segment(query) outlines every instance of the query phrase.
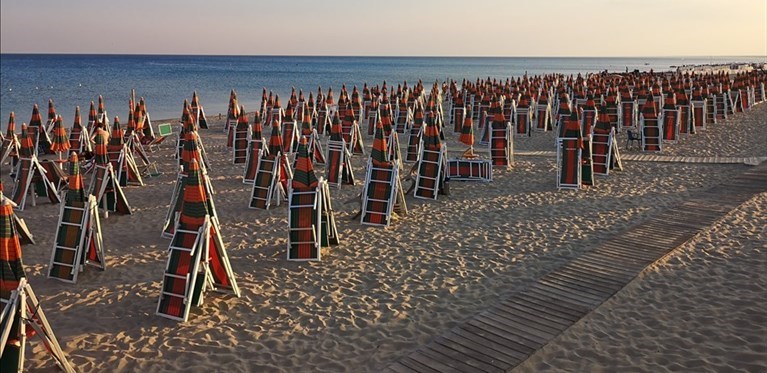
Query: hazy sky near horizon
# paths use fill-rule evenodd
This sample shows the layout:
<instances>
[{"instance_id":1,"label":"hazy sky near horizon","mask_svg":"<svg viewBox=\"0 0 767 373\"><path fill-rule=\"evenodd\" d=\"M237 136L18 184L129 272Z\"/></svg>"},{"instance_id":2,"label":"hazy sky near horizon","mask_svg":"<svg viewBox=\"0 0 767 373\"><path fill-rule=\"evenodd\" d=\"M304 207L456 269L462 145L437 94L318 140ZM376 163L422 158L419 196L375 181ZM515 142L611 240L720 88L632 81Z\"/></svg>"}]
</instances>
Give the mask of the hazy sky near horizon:
<instances>
[{"instance_id":1,"label":"hazy sky near horizon","mask_svg":"<svg viewBox=\"0 0 767 373\"><path fill-rule=\"evenodd\" d=\"M506 0L297 0L288 1L268 0L159 0L107 1L85 0L1 0L0 5L0 53L200 54L247 55L356 55L443 56L684 56L767 55L767 0L546 0L528 1Z\"/></svg>"}]
</instances>

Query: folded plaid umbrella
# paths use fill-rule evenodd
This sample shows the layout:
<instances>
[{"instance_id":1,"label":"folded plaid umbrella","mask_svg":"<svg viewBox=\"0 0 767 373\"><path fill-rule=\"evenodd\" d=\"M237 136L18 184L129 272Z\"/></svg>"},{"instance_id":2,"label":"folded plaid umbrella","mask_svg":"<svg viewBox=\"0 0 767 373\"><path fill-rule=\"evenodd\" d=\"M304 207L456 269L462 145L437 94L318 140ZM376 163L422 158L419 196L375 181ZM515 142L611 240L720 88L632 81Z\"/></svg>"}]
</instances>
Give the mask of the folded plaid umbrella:
<instances>
[{"instance_id":1,"label":"folded plaid umbrella","mask_svg":"<svg viewBox=\"0 0 767 373\"><path fill-rule=\"evenodd\" d=\"M74 202L85 202L85 195L83 187L83 181L82 176L80 173L80 169L78 157L76 153L72 152L69 158L69 165L68 188L65 199L67 203Z\"/></svg>"},{"instance_id":2,"label":"folded plaid umbrella","mask_svg":"<svg viewBox=\"0 0 767 373\"><path fill-rule=\"evenodd\" d=\"M388 167L390 165L387 150L388 149L382 123L379 121L376 127L375 135L372 146L371 158L373 165L380 166Z\"/></svg>"},{"instance_id":3,"label":"folded plaid umbrella","mask_svg":"<svg viewBox=\"0 0 767 373\"><path fill-rule=\"evenodd\" d=\"M438 150L441 148L442 144L439 134L439 129L436 124L435 112L430 112L427 118L426 123L423 134L423 144L426 149L433 150Z\"/></svg>"},{"instance_id":4,"label":"folded plaid umbrella","mask_svg":"<svg viewBox=\"0 0 767 373\"><path fill-rule=\"evenodd\" d=\"M312 120L312 116L305 103L303 103L304 107L303 112L303 116L301 119L301 132L303 136L310 136L313 132Z\"/></svg>"},{"instance_id":5,"label":"folded plaid umbrella","mask_svg":"<svg viewBox=\"0 0 767 373\"><path fill-rule=\"evenodd\" d=\"M24 267L23 269L21 246L14 224L14 218L13 207L9 199L3 199L0 203L0 298L6 300L10 298L10 293L18 288L19 280L25 276Z\"/></svg>"},{"instance_id":6,"label":"folded plaid umbrella","mask_svg":"<svg viewBox=\"0 0 767 373\"><path fill-rule=\"evenodd\" d=\"M470 147L469 152L469 156L472 152L473 146L475 140L474 136L473 127L472 114L470 110L467 110L465 119L461 128L461 133L459 137L459 141L464 144Z\"/></svg>"},{"instance_id":7,"label":"folded plaid umbrella","mask_svg":"<svg viewBox=\"0 0 767 373\"><path fill-rule=\"evenodd\" d=\"M109 141L109 134L101 127L97 127L94 136L94 145L93 150L95 163L99 165L106 166L109 162L107 151L107 145Z\"/></svg>"},{"instance_id":8,"label":"folded plaid umbrella","mask_svg":"<svg viewBox=\"0 0 767 373\"><path fill-rule=\"evenodd\" d=\"M190 106L186 98L183 103L182 116L181 115L182 129L182 134L185 134L189 132L196 131L196 128L192 119L190 111Z\"/></svg>"},{"instance_id":9,"label":"folded plaid umbrella","mask_svg":"<svg viewBox=\"0 0 767 373\"><path fill-rule=\"evenodd\" d=\"M97 115L100 116L104 114L105 114L105 104L102 96L100 95L99 94L98 100Z\"/></svg>"},{"instance_id":10,"label":"folded plaid umbrella","mask_svg":"<svg viewBox=\"0 0 767 373\"><path fill-rule=\"evenodd\" d=\"M88 140L82 137L82 133L83 129L81 122L81 115L79 106L76 106L75 116L72 127L70 131L70 144L72 149L79 152L84 147L83 142Z\"/></svg>"},{"instance_id":11,"label":"folded plaid umbrella","mask_svg":"<svg viewBox=\"0 0 767 373\"><path fill-rule=\"evenodd\" d=\"M88 117L88 131L89 133L93 133L97 120L97 115L94 101L90 101L90 107Z\"/></svg>"},{"instance_id":12,"label":"folded plaid umbrella","mask_svg":"<svg viewBox=\"0 0 767 373\"><path fill-rule=\"evenodd\" d=\"M228 111L228 119L232 119L235 120L238 118L239 114L239 106L236 93L233 89L230 91L230 95Z\"/></svg>"},{"instance_id":13,"label":"folded plaid umbrella","mask_svg":"<svg viewBox=\"0 0 767 373\"><path fill-rule=\"evenodd\" d=\"M11 139L15 138L16 134L15 133L16 125L15 118L15 114L14 112L10 112L10 114L8 124L6 130L6 138Z\"/></svg>"},{"instance_id":14,"label":"folded plaid umbrella","mask_svg":"<svg viewBox=\"0 0 767 373\"><path fill-rule=\"evenodd\" d=\"M133 110L129 110L128 116L128 120L126 125L125 136L127 137L131 137L137 131L135 119Z\"/></svg>"},{"instance_id":15,"label":"folded plaid umbrella","mask_svg":"<svg viewBox=\"0 0 767 373\"><path fill-rule=\"evenodd\" d=\"M124 132L122 128L118 117L117 116L114 118L114 122L112 126L111 133L110 137L107 144L111 147L122 147L124 144Z\"/></svg>"},{"instance_id":16,"label":"folded plaid umbrella","mask_svg":"<svg viewBox=\"0 0 767 373\"><path fill-rule=\"evenodd\" d=\"M57 117L57 114L55 109L53 100L49 98L48 105L48 112L47 123L54 123Z\"/></svg>"},{"instance_id":17,"label":"folded plaid umbrella","mask_svg":"<svg viewBox=\"0 0 767 373\"><path fill-rule=\"evenodd\" d=\"M28 129L27 125L24 123L22 123L20 139L19 138L20 143L19 156L21 158L30 158L36 154L36 148L35 148L33 135Z\"/></svg>"},{"instance_id":18,"label":"folded plaid umbrella","mask_svg":"<svg viewBox=\"0 0 767 373\"><path fill-rule=\"evenodd\" d=\"M292 87L291 93L288 104L292 106L291 107L295 108L298 102L297 96L296 95L296 91L295 87ZM287 107L286 110L287 112Z\"/></svg>"},{"instance_id":19,"label":"folded plaid umbrella","mask_svg":"<svg viewBox=\"0 0 767 373\"><path fill-rule=\"evenodd\" d=\"M279 121L273 119L272 124L272 130L268 146L269 154L276 156L281 153L282 153L283 145L281 133L281 127Z\"/></svg>"},{"instance_id":20,"label":"folded plaid umbrella","mask_svg":"<svg viewBox=\"0 0 767 373\"><path fill-rule=\"evenodd\" d=\"M330 87L329 89L328 87L327 95L325 98L325 103L329 106L335 105L334 104L334 100L332 87Z\"/></svg>"},{"instance_id":21,"label":"folded plaid umbrella","mask_svg":"<svg viewBox=\"0 0 767 373\"><path fill-rule=\"evenodd\" d=\"M61 159L61 153L70 150L70 144L69 139L67 135L66 130L62 124L63 120L61 116L56 116L53 127L53 137L51 143L50 150L58 154L58 158Z\"/></svg>"},{"instance_id":22,"label":"folded plaid umbrella","mask_svg":"<svg viewBox=\"0 0 767 373\"><path fill-rule=\"evenodd\" d=\"M204 164L202 161L202 157L198 145L198 136L196 131L189 131L184 136L184 142L183 147L181 153L181 165L183 168L185 170L189 168L189 164L194 160L198 163L198 168L203 168Z\"/></svg>"},{"instance_id":23,"label":"folded plaid umbrella","mask_svg":"<svg viewBox=\"0 0 767 373\"><path fill-rule=\"evenodd\" d=\"M186 174L182 180L183 198L181 203L179 219L179 228L186 230L196 231L203 225L205 220L205 216L209 214L206 192L202 180L202 176L198 162L193 159L189 163L187 169L185 170Z\"/></svg>"},{"instance_id":24,"label":"folded plaid umbrella","mask_svg":"<svg viewBox=\"0 0 767 373\"><path fill-rule=\"evenodd\" d=\"M32 115L29 123L29 127L33 127L42 128L42 118L37 104L36 103L33 107ZM43 131L42 129L39 131Z\"/></svg>"},{"instance_id":25,"label":"folded plaid umbrella","mask_svg":"<svg viewBox=\"0 0 767 373\"><path fill-rule=\"evenodd\" d=\"M342 141L343 139L342 128L339 116L337 110L333 117L331 122L330 135L330 140L335 141Z\"/></svg>"},{"instance_id":26,"label":"folded plaid umbrella","mask_svg":"<svg viewBox=\"0 0 767 373\"><path fill-rule=\"evenodd\" d=\"M254 121L251 127L251 139L254 140L260 140L263 136L263 125L262 123L261 116L257 110L254 115Z\"/></svg>"},{"instance_id":27,"label":"folded plaid umbrella","mask_svg":"<svg viewBox=\"0 0 767 373\"><path fill-rule=\"evenodd\" d=\"M293 172L292 187L296 189L316 188L318 184L318 180L314 172L313 165L311 158L309 155L308 144L306 137L302 137L299 144Z\"/></svg>"},{"instance_id":28,"label":"folded plaid umbrella","mask_svg":"<svg viewBox=\"0 0 767 373\"><path fill-rule=\"evenodd\" d=\"M292 101L293 100L289 100L286 107L285 111L284 116L288 121L292 121L294 118L295 113L294 112L294 107Z\"/></svg>"}]
</instances>

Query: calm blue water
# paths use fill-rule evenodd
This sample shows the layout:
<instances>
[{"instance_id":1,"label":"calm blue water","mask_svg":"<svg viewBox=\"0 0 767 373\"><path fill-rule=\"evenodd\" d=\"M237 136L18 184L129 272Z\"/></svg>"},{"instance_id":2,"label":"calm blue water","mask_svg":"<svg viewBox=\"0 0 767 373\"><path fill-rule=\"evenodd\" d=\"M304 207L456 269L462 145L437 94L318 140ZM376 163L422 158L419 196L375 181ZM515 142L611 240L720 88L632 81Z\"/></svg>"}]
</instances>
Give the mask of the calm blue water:
<instances>
[{"instance_id":1,"label":"calm blue water","mask_svg":"<svg viewBox=\"0 0 767 373\"><path fill-rule=\"evenodd\" d=\"M421 79L427 83L449 77L456 79L484 77L504 78L532 74L555 73L574 74L600 71L649 70L663 71L679 65L742 62L767 62L767 57L663 58L528 58L521 57L499 58L389 57L301 57L261 56L171 56L149 55L38 55L0 54L0 126L4 129L10 111L15 111L18 124L29 121L33 104L38 103L45 119L48 98L52 98L59 114L63 115L66 124L71 125L75 106L79 104L86 117L89 103L103 94L109 116L119 115L124 122L127 118L130 89L135 88L138 96L146 97L149 112L153 119L180 117L183 100L190 97L196 89L208 116L225 113L230 88L236 89L240 102L249 110L254 110L260 102L262 86L272 90L286 100L292 86L303 88L306 95L320 86L325 90L332 85L336 96L344 82L350 90L355 84L361 89L364 82L374 85L386 81L390 84L406 80L411 83Z\"/></svg>"}]
</instances>

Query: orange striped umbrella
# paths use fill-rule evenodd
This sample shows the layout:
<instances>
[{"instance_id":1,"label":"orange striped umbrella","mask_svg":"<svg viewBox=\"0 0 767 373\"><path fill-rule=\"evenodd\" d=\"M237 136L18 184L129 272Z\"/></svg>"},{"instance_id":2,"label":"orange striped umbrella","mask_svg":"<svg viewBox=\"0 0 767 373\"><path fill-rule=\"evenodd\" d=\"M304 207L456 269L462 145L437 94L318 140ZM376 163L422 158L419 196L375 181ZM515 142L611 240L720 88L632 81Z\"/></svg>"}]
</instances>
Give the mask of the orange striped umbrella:
<instances>
[{"instance_id":1,"label":"orange striped umbrella","mask_svg":"<svg viewBox=\"0 0 767 373\"><path fill-rule=\"evenodd\" d=\"M69 158L68 190L66 194L66 202L85 202L85 195L83 187L83 181L82 176L80 173L80 169L78 157L76 153L72 152Z\"/></svg>"},{"instance_id":2,"label":"orange striped umbrella","mask_svg":"<svg viewBox=\"0 0 767 373\"><path fill-rule=\"evenodd\" d=\"M230 93L229 107L228 109L229 119L237 119L239 115L239 106L236 92L232 89Z\"/></svg>"},{"instance_id":3,"label":"orange striped umbrella","mask_svg":"<svg viewBox=\"0 0 767 373\"><path fill-rule=\"evenodd\" d=\"M318 184L318 180L314 172L312 160L309 155L307 138L303 137L302 136L298 149L294 170L292 182L292 187L296 189L309 188L315 188Z\"/></svg>"},{"instance_id":4,"label":"orange striped umbrella","mask_svg":"<svg viewBox=\"0 0 767 373\"><path fill-rule=\"evenodd\" d=\"M461 128L461 133L459 137L459 141L464 144L471 147L475 141L473 129L473 125L472 116L471 110L467 110L465 119Z\"/></svg>"},{"instance_id":5,"label":"orange striped umbrella","mask_svg":"<svg viewBox=\"0 0 767 373\"><path fill-rule=\"evenodd\" d=\"M653 119L657 118L657 110L653 96L653 95L648 93L645 97L646 97L646 101L644 105L641 110L642 115L646 118Z\"/></svg>"},{"instance_id":6,"label":"orange striped umbrella","mask_svg":"<svg viewBox=\"0 0 767 373\"><path fill-rule=\"evenodd\" d=\"M37 153L35 148L33 134L28 129L26 123L23 123L21 128L20 143L19 156L22 158L30 158Z\"/></svg>"},{"instance_id":7,"label":"orange striped umbrella","mask_svg":"<svg viewBox=\"0 0 767 373\"><path fill-rule=\"evenodd\" d=\"M290 121L294 119L294 109L293 105L292 100L289 100L286 107L284 117Z\"/></svg>"},{"instance_id":8,"label":"orange striped umbrella","mask_svg":"<svg viewBox=\"0 0 767 373\"><path fill-rule=\"evenodd\" d=\"M33 105L33 110L31 118L29 124L30 127L34 127L41 128L42 126L42 118L37 104Z\"/></svg>"},{"instance_id":9,"label":"orange striped umbrella","mask_svg":"<svg viewBox=\"0 0 767 373\"><path fill-rule=\"evenodd\" d=\"M330 135L330 140L335 141L343 141L343 134L342 127L338 112L336 110L333 117L331 122Z\"/></svg>"},{"instance_id":10,"label":"orange striped umbrella","mask_svg":"<svg viewBox=\"0 0 767 373\"><path fill-rule=\"evenodd\" d=\"M377 125L374 140L372 146L371 159L374 165L379 166L383 166L387 167L390 165L388 157L387 149L388 149L385 137L382 123L379 121Z\"/></svg>"},{"instance_id":11,"label":"orange striped umbrella","mask_svg":"<svg viewBox=\"0 0 767 373\"><path fill-rule=\"evenodd\" d=\"M436 150L440 149L442 145L441 140L439 134L439 130L436 124L435 114L432 110L429 114L426 121L426 125L424 129L423 136L423 143L426 149L432 150Z\"/></svg>"},{"instance_id":12,"label":"orange striped umbrella","mask_svg":"<svg viewBox=\"0 0 767 373\"><path fill-rule=\"evenodd\" d=\"M298 102L297 96L296 95L296 91L295 87L292 87L291 95L289 99L289 104L293 107L295 108Z\"/></svg>"},{"instance_id":13,"label":"orange striped umbrella","mask_svg":"<svg viewBox=\"0 0 767 373\"><path fill-rule=\"evenodd\" d=\"M263 126L261 118L261 116L257 110L254 115L254 121L251 128L251 139L254 140L260 140L263 136Z\"/></svg>"},{"instance_id":14,"label":"orange striped umbrella","mask_svg":"<svg viewBox=\"0 0 767 373\"><path fill-rule=\"evenodd\" d=\"M63 125L63 119L60 115L55 118L53 129L53 137L51 143L50 150L53 152L59 153L59 159L61 159L61 152L67 152L70 148L70 144L68 136L66 130Z\"/></svg>"},{"instance_id":15,"label":"orange striped umbrella","mask_svg":"<svg viewBox=\"0 0 767 373\"><path fill-rule=\"evenodd\" d=\"M328 90L327 95L325 99L326 104L329 106L333 105L334 104L334 100L332 87L331 86Z\"/></svg>"},{"instance_id":16,"label":"orange striped umbrella","mask_svg":"<svg viewBox=\"0 0 767 373\"><path fill-rule=\"evenodd\" d=\"M136 124L134 116L134 112L131 110L128 115L128 120L126 126L126 136L130 136L137 131Z\"/></svg>"},{"instance_id":17,"label":"orange striped umbrella","mask_svg":"<svg viewBox=\"0 0 767 373\"><path fill-rule=\"evenodd\" d=\"M95 158L95 163L101 165L105 165L109 164L109 161L107 151L107 146L109 139L109 134L101 127L97 127L96 131L94 135L94 142L93 151Z\"/></svg>"},{"instance_id":18,"label":"orange striped umbrella","mask_svg":"<svg viewBox=\"0 0 767 373\"><path fill-rule=\"evenodd\" d=\"M48 117L47 119L49 123L55 121L57 116L53 100L49 98L48 107Z\"/></svg>"},{"instance_id":19,"label":"orange striped umbrella","mask_svg":"<svg viewBox=\"0 0 767 373\"><path fill-rule=\"evenodd\" d=\"M143 132L145 125L145 118L142 112L141 105L140 103L135 106L133 113L133 119L135 123L135 130L139 137L143 137Z\"/></svg>"},{"instance_id":20,"label":"orange striped umbrella","mask_svg":"<svg viewBox=\"0 0 767 373\"><path fill-rule=\"evenodd\" d=\"M97 113L99 116L105 113L105 106L103 98L100 94L98 97L98 109Z\"/></svg>"},{"instance_id":21,"label":"orange striped umbrella","mask_svg":"<svg viewBox=\"0 0 767 373\"><path fill-rule=\"evenodd\" d=\"M304 105L303 116L301 126L302 135L307 136L311 135L313 131L312 122L312 117L308 109L307 108L306 103L302 104Z\"/></svg>"},{"instance_id":22,"label":"orange striped umbrella","mask_svg":"<svg viewBox=\"0 0 767 373\"><path fill-rule=\"evenodd\" d=\"M182 133L187 134L185 133L197 131L197 129L190 112L190 106L187 100L185 98L183 105L182 117L181 118L183 128L182 129Z\"/></svg>"},{"instance_id":23,"label":"orange striped umbrella","mask_svg":"<svg viewBox=\"0 0 767 373\"><path fill-rule=\"evenodd\" d=\"M269 142L268 149L270 154L276 156L282 152L283 146L281 127L279 121L273 119L272 124L272 130Z\"/></svg>"},{"instance_id":24,"label":"orange striped umbrella","mask_svg":"<svg viewBox=\"0 0 767 373\"><path fill-rule=\"evenodd\" d=\"M184 136L184 140L183 147L181 153L181 165L185 171L188 169L191 162L194 160L198 163L198 167L202 168L204 164L202 161L202 156L199 150L198 143L198 135L196 131L187 132Z\"/></svg>"},{"instance_id":25,"label":"orange striped umbrella","mask_svg":"<svg viewBox=\"0 0 767 373\"><path fill-rule=\"evenodd\" d=\"M198 162L193 159L189 162L187 169L185 170L186 174L182 181L183 194L178 222L180 229L196 231L204 224L205 216L209 214L206 192L202 182L202 176Z\"/></svg>"},{"instance_id":26,"label":"orange striped umbrella","mask_svg":"<svg viewBox=\"0 0 767 373\"><path fill-rule=\"evenodd\" d=\"M109 146L115 147L124 145L124 132L121 126L119 121L119 117L115 116L113 126L112 124L111 134L108 143Z\"/></svg>"},{"instance_id":27,"label":"orange striped umbrella","mask_svg":"<svg viewBox=\"0 0 767 373\"><path fill-rule=\"evenodd\" d=\"M76 106L75 116L74 119L71 132L76 133L81 133L83 128L81 122L81 114L79 106Z\"/></svg>"},{"instance_id":28,"label":"orange striped umbrella","mask_svg":"<svg viewBox=\"0 0 767 373\"><path fill-rule=\"evenodd\" d=\"M14 112L10 112L9 120L8 123L6 131L6 138L11 139L15 137L15 126L16 128L15 119L15 114Z\"/></svg>"},{"instance_id":29,"label":"orange striped umbrella","mask_svg":"<svg viewBox=\"0 0 767 373\"><path fill-rule=\"evenodd\" d=\"M676 109L676 99L675 95L673 91L669 90L667 95L664 101L663 109L667 109L674 110Z\"/></svg>"},{"instance_id":30,"label":"orange striped umbrella","mask_svg":"<svg viewBox=\"0 0 767 373\"><path fill-rule=\"evenodd\" d=\"M17 290L20 279L26 277L23 266L21 246L18 235L15 228L13 207L9 199L4 199L0 205L0 298L5 299L9 299L12 291Z\"/></svg>"},{"instance_id":31,"label":"orange striped umbrella","mask_svg":"<svg viewBox=\"0 0 767 373\"><path fill-rule=\"evenodd\" d=\"M93 130L93 125L94 127L97 120L97 117L95 105L94 101L90 101L90 107L88 117L88 126L89 126L88 130L91 131Z\"/></svg>"}]
</instances>

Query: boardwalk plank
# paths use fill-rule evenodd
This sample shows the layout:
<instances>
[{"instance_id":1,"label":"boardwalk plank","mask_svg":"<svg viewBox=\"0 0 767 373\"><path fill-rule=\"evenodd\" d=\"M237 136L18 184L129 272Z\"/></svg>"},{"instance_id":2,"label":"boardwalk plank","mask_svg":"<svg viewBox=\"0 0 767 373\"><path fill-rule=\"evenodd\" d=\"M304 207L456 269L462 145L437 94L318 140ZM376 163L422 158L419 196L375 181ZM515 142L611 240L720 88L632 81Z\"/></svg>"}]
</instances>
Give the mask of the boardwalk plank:
<instances>
[{"instance_id":1,"label":"boardwalk plank","mask_svg":"<svg viewBox=\"0 0 767 373\"><path fill-rule=\"evenodd\" d=\"M481 337L478 338L483 340L478 342L476 339L470 339L458 334L454 331L450 331L442 337L446 340L472 350L487 356L490 358L489 363L502 369L507 369L516 365L525 357L514 350L514 355L510 355L510 351L500 351L492 346L495 344Z\"/></svg>"},{"instance_id":2,"label":"boardwalk plank","mask_svg":"<svg viewBox=\"0 0 767 373\"><path fill-rule=\"evenodd\" d=\"M466 355L446 348L437 343L432 343L417 351L424 355L436 360L457 370L466 373L482 373L483 370L474 364L478 365L482 362L478 362Z\"/></svg>"},{"instance_id":3,"label":"boardwalk plank","mask_svg":"<svg viewBox=\"0 0 767 373\"><path fill-rule=\"evenodd\" d=\"M469 358L466 363L486 372L503 372L511 366L511 365L498 359L494 355L489 355L479 352L472 348L469 348L460 343L458 343L443 336L435 339L435 343L443 347L447 353L452 350Z\"/></svg>"},{"instance_id":4,"label":"boardwalk plank","mask_svg":"<svg viewBox=\"0 0 767 373\"><path fill-rule=\"evenodd\" d=\"M504 356L504 360L512 362L515 361L520 362L526 358L528 354L505 344L506 340L477 328L472 327L465 324L456 328L448 333L453 333L459 337L487 347L494 351L497 351L500 355ZM478 330L478 332L471 331L474 329Z\"/></svg>"}]
</instances>

